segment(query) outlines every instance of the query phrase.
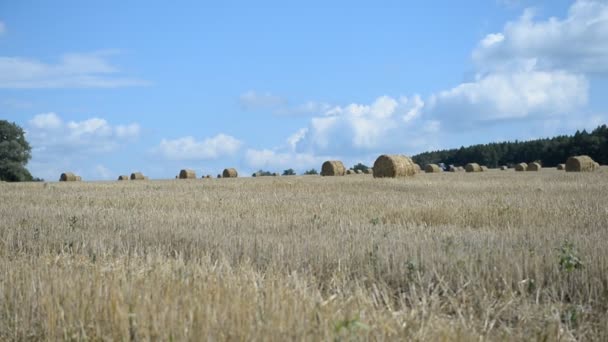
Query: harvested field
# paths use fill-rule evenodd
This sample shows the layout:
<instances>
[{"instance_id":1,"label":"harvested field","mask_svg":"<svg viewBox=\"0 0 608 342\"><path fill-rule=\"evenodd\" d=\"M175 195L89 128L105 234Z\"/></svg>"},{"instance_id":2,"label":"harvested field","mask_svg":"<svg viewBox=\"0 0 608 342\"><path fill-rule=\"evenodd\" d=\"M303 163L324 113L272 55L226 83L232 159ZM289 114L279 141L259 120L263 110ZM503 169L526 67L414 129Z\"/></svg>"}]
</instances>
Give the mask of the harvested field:
<instances>
[{"instance_id":1,"label":"harvested field","mask_svg":"<svg viewBox=\"0 0 608 342\"><path fill-rule=\"evenodd\" d=\"M524 175L513 172L422 174L401 178L343 177L276 177L236 178L229 181L195 182L161 181L119 182L3 183L0 193L0 273L0 340L196 340L204 337L213 340L490 340L608 340L608 275L607 231L608 170L603 166L599 171L566 173L552 168Z\"/></svg>"}]
</instances>

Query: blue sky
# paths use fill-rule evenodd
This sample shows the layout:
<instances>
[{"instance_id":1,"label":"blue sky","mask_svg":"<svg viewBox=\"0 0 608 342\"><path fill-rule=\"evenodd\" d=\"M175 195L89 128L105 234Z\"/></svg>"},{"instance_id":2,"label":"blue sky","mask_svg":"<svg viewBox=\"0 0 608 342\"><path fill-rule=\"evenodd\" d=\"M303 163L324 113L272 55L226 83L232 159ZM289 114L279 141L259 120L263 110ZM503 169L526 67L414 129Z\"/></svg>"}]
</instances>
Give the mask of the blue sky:
<instances>
[{"instance_id":1,"label":"blue sky","mask_svg":"<svg viewBox=\"0 0 608 342\"><path fill-rule=\"evenodd\" d=\"M380 153L401 153L412 155L424 151L499 140L530 139L592 128L607 121L608 27L608 0L549 1L513 0L402 2L398 1L311 1L297 5L282 1L226 2L219 4L197 1L162 4L145 1L106 1L95 3L79 1L26 1L0 2L0 118L16 122L26 129L34 154L28 166L34 175L53 181L65 170L75 171L90 180L115 179L119 175L139 170L154 178L171 178L182 168L194 168L198 174L216 174L226 167L235 167L245 176L260 168L272 171L318 169L324 160L338 158L350 165L360 162L371 164Z\"/></svg>"}]
</instances>

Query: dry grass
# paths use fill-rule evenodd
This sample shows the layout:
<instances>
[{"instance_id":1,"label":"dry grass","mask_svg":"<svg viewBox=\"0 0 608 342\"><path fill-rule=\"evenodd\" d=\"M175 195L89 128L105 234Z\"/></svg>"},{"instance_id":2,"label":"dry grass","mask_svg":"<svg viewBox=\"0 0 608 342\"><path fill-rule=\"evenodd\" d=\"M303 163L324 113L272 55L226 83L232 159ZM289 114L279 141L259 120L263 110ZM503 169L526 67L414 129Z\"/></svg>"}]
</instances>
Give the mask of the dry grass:
<instances>
[{"instance_id":1,"label":"dry grass","mask_svg":"<svg viewBox=\"0 0 608 342\"><path fill-rule=\"evenodd\" d=\"M455 340L608 340L608 255L605 250L608 239L608 171L604 168L594 173L566 173L553 170L525 174L492 172L469 175L462 173L379 179L368 177L265 177L196 183L171 181L130 182L0 184L0 340Z\"/></svg>"}]
</instances>

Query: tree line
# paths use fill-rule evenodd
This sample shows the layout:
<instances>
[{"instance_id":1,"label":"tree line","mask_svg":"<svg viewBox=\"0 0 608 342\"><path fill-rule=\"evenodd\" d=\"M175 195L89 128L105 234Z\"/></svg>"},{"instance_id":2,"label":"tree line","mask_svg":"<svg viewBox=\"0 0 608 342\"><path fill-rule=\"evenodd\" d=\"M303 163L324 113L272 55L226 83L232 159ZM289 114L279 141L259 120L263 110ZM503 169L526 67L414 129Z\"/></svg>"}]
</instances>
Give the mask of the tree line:
<instances>
[{"instance_id":1,"label":"tree line","mask_svg":"<svg viewBox=\"0 0 608 342\"><path fill-rule=\"evenodd\" d=\"M572 136L565 135L548 138L526 141L511 141L476 145L454 149L434 151L421 153L412 157L415 162L422 166L431 163L443 163L447 165L464 165L470 162L474 162L491 167L497 167L501 165L511 165L522 162L540 162L542 166L552 167L565 162L568 157L576 155L587 155L601 164L608 164L608 129L607 125L600 125L590 133L585 130L577 132Z\"/></svg>"}]
</instances>

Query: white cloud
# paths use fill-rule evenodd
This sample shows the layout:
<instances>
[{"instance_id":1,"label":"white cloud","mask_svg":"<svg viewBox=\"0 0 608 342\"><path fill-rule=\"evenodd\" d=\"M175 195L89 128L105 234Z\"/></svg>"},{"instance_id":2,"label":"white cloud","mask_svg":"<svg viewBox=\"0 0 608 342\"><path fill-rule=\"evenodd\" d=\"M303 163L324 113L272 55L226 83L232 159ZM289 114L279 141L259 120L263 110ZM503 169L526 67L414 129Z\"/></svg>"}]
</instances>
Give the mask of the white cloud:
<instances>
[{"instance_id":1,"label":"white cloud","mask_svg":"<svg viewBox=\"0 0 608 342\"><path fill-rule=\"evenodd\" d=\"M4 22L2 21L0 21L0 35L4 34L6 31L6 26Z\"/></svg>"},{"instance_id":2,"label":"white cloud","mask_svg":"<svg viewBox=\"0 0 608 342\"><path fill-rule=\"evenodd\" d=\"M131 123L133 124L123 125L119 125L115 127L115 133L117 137L121 138L125 138L134 137L138 136L140 132L140 128L139 124L135 123Z\"/></svg>"},{"instance_id":3,"label":"white cloud","mask_svg":"<svg viewBox=\"0 0 608 342\"><path fill-rule=\"evenodd\" d=\"M586 104L589 85L585 77L561 71L548 72L534 71L529 72L495 73L482 77L476 81L459 85L449 90L440 92L430 97L427 115L444 120L471 123L478 121L484 121L527 118L532 117L549 117L570 114Z\"/></svg>"},{"instance_id":4,"label":"white cloud","mask_svg":"<svg viewBox=\"0 0 608 342\"><path fill-rule=\"evenodd\" d=\"M282 97L272 94L268 92L264 93L260 93L250 90L240 95L239 102L242 108L247 110L266 109L275 109L280 106L284 105L287 102Z\"/></svg>"},{"instance_id":5,"label":"white cloud","mask_svg":"<svg viewBox=\"0 0 608 342\"><path fill-rule=\"evenodd\" d=\"M109 63L107 59L111 52L99 52L88 54L67 54L61 57L60 62L53 64L47 63L32 59L17 57L0 57L0 88L97 88L109 88L146 85L147 82L137 79L122 76L118 68Z\"/></svg>"},{"instance_id":6,"label":"white cloud","mask_svg":"<svg viewBox=\"0 0 608 342\"><path fill-rule=\"evenodd\" d=\"M481 70L508 68L512 65L518 65L532 63L540 70L568 70L572 72L599 73L608 73L608 2L604 0L578 0L573 3L569 9L567 17L563 19L553 17L546 20L535 20L534 11L529 9L516 21L507 23L504 27L503 32L489 34L481 41L473 53L473 58Z\"/></svg>"},{"instance_id":7,"label":"white cloud","mask_svg":"<svg viewBox=\"0 0 608 342\"><path fill-rule=\"evenodd\" d=\"M110 172L106 170L105 177L102 169L98 167L87 169L85 165L93 165L103 154L115 151L121 146L137 138L140 130L129 130L119 133L121 127L140 127L135 123L124 125L112 125L104 119L94 117L80 121L71 120L67 122L54 112L39 114L30 119L25 126L27 138L32 147L32 159L28 167L34 175L51 180L55 180L59 173L68 170L79 172L84 172L88 175L106 179Z\"/></svg>"},{"instance_id":8,"label":"white cloud","mask_svg":"<svg viewBox=\"0 0 608 342\"><path fill-rule=\"evenodd\" d=\"M223 134L219 134L213 137L198 141L193 136L188 136L172 140L162 139L159 146L153 151L169 160L198 160L215 159L236 154L242 146L242 142L231 136Z\"/></svg>"}]
</instances>

